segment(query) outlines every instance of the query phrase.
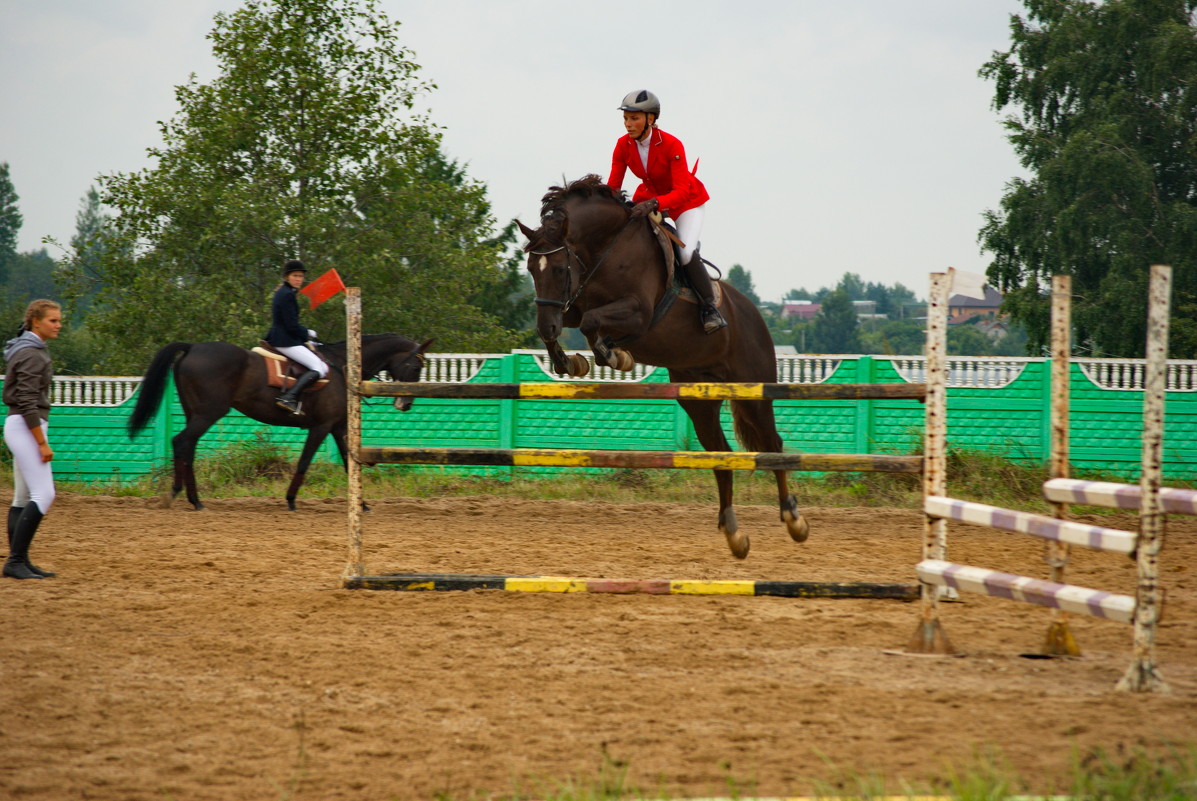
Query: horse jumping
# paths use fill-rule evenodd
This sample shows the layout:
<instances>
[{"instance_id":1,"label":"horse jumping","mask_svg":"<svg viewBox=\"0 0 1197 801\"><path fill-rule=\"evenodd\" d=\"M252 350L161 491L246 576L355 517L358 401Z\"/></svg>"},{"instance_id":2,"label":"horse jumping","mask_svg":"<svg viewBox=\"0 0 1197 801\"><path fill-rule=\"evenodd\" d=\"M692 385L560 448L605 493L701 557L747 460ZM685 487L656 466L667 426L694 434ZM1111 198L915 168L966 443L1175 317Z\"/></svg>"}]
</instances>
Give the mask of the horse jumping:
<instances>
[{"instance_id":1,"label":"horse jumping","mask_svg":"<svg viewBox=\"0 0 1197 801\"><path fill-rule=\"evenodd\" d=\"M666 367L672 382L777 382L775 352L768 329L755 306L733 287L720 281L721 311L729 326L712 334L703 334L695 304L675 298L665 254L647 220L631 221L623 192L614 190L591 174L562 187L552 187L542 200L540 229L519 225L527 240L528 266L537 294L537 329L559 375L585 376L588 365L582 356L567 357L557 340L565 327L579 328L593 349L597 362L628 371L638 362ZM783 445L776 427L771 400L731 400L736 438L750 451L781 452ZM720 423L721 400L677 399L692 421L700 443L708 451L732 451ZM733 479L730 470L714 470L720 503L718 526L735 558L746 558L750 547L749 536L739 533L733 505ZM787 470L775 470L781 517L793 541L804 542L810 529L788 487Z\"/></svg>"},{"instance_id":2,"label":"horse jumping","mask_svg":"<svg viewBox=\"0 0 1197 801\"><path fill-rule=\"evenodd\" d=\"M295 415L275 405L278 389L268 385L264 356L226 342L174 343L162 347L150 362L127 427L131 439L147 426L162 402L168 370L173 369L176 387L186 420L185 428L172 438L174 470L171 500L186 488L188 500L196 510L204 509L196 489L194 462L198 440L232 408L263 424L305 428L308 433L285 499L290 510L296 510L295 498L317 449L327 435L332 434L343 463L346 457L347 405L344 371L346 352L345 342L317 346L318 353L332 366L327 387L304 395L302 414ZM371 378L385 370L394 380L419 381L430 339L421 344L395 333L362 336L362 377ZM411 398L396 398L394 407L404 412L411 406Z\"/></svg>"}]
</instances>

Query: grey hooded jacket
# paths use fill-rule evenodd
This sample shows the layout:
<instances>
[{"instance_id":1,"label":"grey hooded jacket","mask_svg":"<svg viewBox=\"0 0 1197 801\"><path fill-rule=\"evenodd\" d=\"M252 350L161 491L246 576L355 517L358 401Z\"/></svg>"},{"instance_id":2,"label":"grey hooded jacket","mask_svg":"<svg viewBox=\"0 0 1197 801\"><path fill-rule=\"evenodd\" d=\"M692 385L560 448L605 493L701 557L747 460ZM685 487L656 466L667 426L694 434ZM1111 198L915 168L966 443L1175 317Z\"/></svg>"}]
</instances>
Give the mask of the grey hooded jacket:
<instances>
[{"instance_id":1,"label":"grey hooded jacket","mask_svg":"<svg viewBox=\"0 0 1197 801\"><path fill-rule=\"evenodd\" d=\"M50 389L53 377L52 361L44 341L31 331L25 331L5 344L4 355L7 365L2 395L2 400L9 407L8 415L20 414L31 430L40 426L43 420L48 420L50 408Z\"/></svg>"}]
</instances>

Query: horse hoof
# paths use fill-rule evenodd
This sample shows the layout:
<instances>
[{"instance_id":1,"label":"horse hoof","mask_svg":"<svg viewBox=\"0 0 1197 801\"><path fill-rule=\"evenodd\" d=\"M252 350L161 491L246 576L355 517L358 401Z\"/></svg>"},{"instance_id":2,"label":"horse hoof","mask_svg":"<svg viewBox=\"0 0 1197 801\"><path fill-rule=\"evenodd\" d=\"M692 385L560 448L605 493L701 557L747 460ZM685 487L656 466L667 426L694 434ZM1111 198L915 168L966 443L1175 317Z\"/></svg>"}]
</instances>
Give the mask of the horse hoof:
<instances>
[{"instance_id":1,"label":"horse hoof","mask_svg":"<svg viewBox=\"0 0 1197 801\"><path fill-rule=\"evenodd\" d=\"M634 369L635 365L635 360L627 350L617 348L612 351L612 356L614 361L613 368L620 371L630 371Z\"/></svg>"},{"instance_id":2,"label":"horse hoof","mask_svg":"<svg viewBox=\"0 0 1197 801\"><path fill-rule=\"evenodd\" d=\"M748 534L732 533L724 531L729 548L733 556L737 559L743 560L748 556L750 549L750 540Z\"/></svg>"},{"instance_id":3,"label":"horse hoof","mask_svg":"<svg viewBox=\"0 0 1197 801\"><path fill-rule=\"evenodd\" d=\"M572 354L569 359L569 375L578 378L582 378L589 374L590 370L590 364L588 359L580 354Z\"/></svg>"},{"instance_id":4,"label":"horse hoof","mask_svg":"<svg viewBox=\"0 0 1197 801\"><path fill-rule=\"evenodd\" d=\"M792 540L800 543L806 541L809 535L809 523L799 512L796 499L791 494L781 510L781 519L785 523Z\"/></svg>"},{"instance_id":5,"label":"horse hoof","mask_svg":"<svg viewBox=\"0 0 1197 801\"><path fill-rule=\"evenodd\" d=\"M748 534L738 534L738 522L733 509L729 508L719 514L719 531L724 534L730 550L735 558L740 559L746 558L750 549L750 542Z\"/></svg>"}]
</instances>

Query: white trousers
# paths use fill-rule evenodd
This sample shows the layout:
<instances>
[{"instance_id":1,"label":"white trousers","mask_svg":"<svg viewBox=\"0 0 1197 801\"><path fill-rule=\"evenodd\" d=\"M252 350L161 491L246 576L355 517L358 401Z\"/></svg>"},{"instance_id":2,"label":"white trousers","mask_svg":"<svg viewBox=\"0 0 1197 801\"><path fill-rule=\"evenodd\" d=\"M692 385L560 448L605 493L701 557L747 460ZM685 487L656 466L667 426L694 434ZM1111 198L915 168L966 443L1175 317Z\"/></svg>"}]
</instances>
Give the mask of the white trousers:
<instances>
[{"instance_id":1,"label":"white trousers","mask_svg":"<svg viewBox=\"0 0 1197 801\"><path fill-rule=\"evenodd\" d=\"M24 419L21 415L7 415L4 426L4 442L13 454L14 492L12 506L23 507L34 501L43 515L48 514L56 495L51 462L42 462L38 444ZM44 434L48 434L48 425L43 421L42 428Z\"/></svg>"},{"instance_id":2,"label":"white trousers","mask_svg":"<svg viewBox=\"0 0 1197 801\"><path fill-rule=\"evenodd\" d=\"M679 239L685 244L681 251L681 266L688 264L694 253L698 249L701 232L705 218L705 204L689 210L676 217L675 222Z\"/></svg>"},{"instance_id":3,"label":"white trousers","mask_svg":"<svg viewBox=\"0 0 1197 801\"><path fill-rule=\"evenodd\" d=\"M300 345L283 347L276 346L276 350L311 370L317 371L322 379L328 372L328 365L321 359L308 347Z\"/></svg>"}]
</instances>

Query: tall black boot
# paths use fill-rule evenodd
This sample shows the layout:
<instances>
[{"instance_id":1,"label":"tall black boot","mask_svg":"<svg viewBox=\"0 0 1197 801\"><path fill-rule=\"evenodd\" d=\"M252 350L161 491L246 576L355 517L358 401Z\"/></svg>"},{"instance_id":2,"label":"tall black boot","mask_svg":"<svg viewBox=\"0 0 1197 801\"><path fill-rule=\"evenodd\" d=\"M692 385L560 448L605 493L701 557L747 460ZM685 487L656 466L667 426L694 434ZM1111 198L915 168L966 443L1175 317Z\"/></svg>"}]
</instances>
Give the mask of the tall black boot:
<instances>
[{"instance_id":1,"label":"tall black boot","mask_svg":"<svg viewBox=\"0 0 1197 801\"><path fill-rule=\"evenodd\" d=\"M300 414L298 399L301 392L313 383L320 377L320 372L309 370L299 377L293 386L276 399L276 405L290 411L294 414Z\"/></svg>"},{"instance_id":2,"label":"tall black boot","mask_svg":"<svg viewBox=\"0 0 1197 801\"><path fill-rule=\"evenodd\" d=\"M43 575L33 570L28 559L28 549L41 522L43 515L36 503L31 502L21 510L21 514L14 525L9 554L2 571L3 576L18 579L42 579Z\"/></svg>"},{"instance_id":3,"label":"tall black boot","mask_svg":"<svg viewBox=\"0 0 1197 801\"><path fill-rule=\"evenodd\" d=\"M7 522L7 540L9 549L11 550L13 535L16 523L23 511L24 507L10 506L9 508Z\"/></svg>"},{"instance_id":4,"label":"tall black boot","mask_svg":"<svg viewBox=\"0 0 1197 801\"><path fill-rule=\"evenodd\" d=\"M699 314L704 333L710 334L728 325L714 303L714 289L704 263L701 258L699 253L696 249L691 258L684 268L691 284L701 301L699 305Z\"/></svg>"}]
</instances>

